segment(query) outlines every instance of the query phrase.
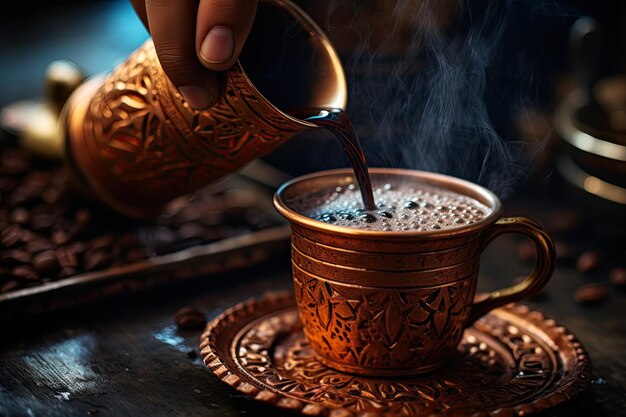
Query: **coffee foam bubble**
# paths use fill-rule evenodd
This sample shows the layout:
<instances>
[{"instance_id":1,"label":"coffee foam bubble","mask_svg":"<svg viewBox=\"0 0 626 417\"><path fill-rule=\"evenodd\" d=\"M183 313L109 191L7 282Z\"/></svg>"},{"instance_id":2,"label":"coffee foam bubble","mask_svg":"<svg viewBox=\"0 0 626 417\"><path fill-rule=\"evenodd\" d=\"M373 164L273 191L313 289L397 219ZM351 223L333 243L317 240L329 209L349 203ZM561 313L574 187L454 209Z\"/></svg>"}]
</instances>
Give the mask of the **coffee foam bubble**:
<instances>
[{"instance_id":1,"label":"coffee foam bubble","mask_svg":"<svg viewBox=\"0 0 626 417\"><path fill-rule=\"evenodd\" d=\"M353 184L323 190L286 202L292 210L308 217L339 226L376 231L425 231L455 228L478 222L489 214L491 210L473 198L454 192L426 185L384 183L377 186L374 191L374 195L378 210L365 211L358 187Z\"/></svg>"}]
</instances>

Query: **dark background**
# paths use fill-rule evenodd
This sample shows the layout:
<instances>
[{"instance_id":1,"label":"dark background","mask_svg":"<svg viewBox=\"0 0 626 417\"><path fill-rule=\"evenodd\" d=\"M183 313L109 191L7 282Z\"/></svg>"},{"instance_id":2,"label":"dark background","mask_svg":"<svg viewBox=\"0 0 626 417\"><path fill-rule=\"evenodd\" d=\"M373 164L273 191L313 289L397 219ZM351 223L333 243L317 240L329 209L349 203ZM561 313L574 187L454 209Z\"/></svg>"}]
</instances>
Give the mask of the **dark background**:
<instances>
[{"instance_id":1,"label":"dark background","mask_svg":"<svg viewBox=\"0 0 626 417\"><path fill-rule=\"evenodd\" d=\"M42 87L41 78L46 65L56 59L71 59L89 74L106 71L122 60L146 38L147 34L128 2L124 0L100 1L69 1L53 0L40 5L27 2L12 2L11 12L5 11L0 16L0 105L16 100L40 95ZM487 102L492 116L504 129L509 109L506 103L512 103L514 98L525 95L537 104L548 108L554 105L556 87L559 79L569 71L568 30L578 17L586 15L596 18L603 32L603 43L601 73L607 75L625 71L626 64L626 4L620 1L574 0L514 0L509 3L509 22L493 63L488 70ZM521 83L512 77L518 73L507 66L522 54L525 58L532 81ZM463 7L476 15L492 3L484 1L463 2ZM335 32L327 27L322 16L317 21L332 37ZM306 1L299 0L304 9L309 7ZM350 4L348 0L338 0L344 4ZM344 54L346 64L350 58Z\"/></svg>"},{"instance_id":2,"label":"dark background","mask_svg":"<svg viewBox=\"0 0 626 417\"><path fill-rule=\"evenodd\" d=\"M500 137L510 142L521 139L516 121L522 109L543 112L548 119L561 98L559 94L571 73L568 33L575 20L582 16L592 16L597 20L602 31L603 46L600 52L599 77L608 76L626 71L626 3L621 1L563 0L527 0L481 1L458 2L457 9L465 11L446 28L448 32L462 31L496 4L505 4L506 27L489 65L485 69L486 85L484 94L489 120ZM0 14L0 106L16 100L36 97L42 94L42 77L47 64L57 59L68 59L75 62L89 75L108 71L124 59L149 36L127 1L68 1L54 0L41 5L19 2L12 4L12 11ZM334 140L327 140L318 150L321 158L291 158L301 144L309 150L306 139L299 138L266 159L294 175L316 170L345 166L347 162ZM347 110L362 132L362 124L376 124L375 116L367 113L368 99L358 94L364 81L352 75L362 69L362 64L353 60L349 48L341 45L340 52L349 80L354 80ZM342 15L325 13L325 2L298 0L299 4L312 14L338 47L344 39ZM380 152L376 137L370 138L363 132L362 140L371 166L398 164L395 157L379 158ZM365 3L352 0L334 0L349 18L350 10ZM362 35L375 28L375 19L354 29ZM446 172L477 181L469 172ZM398 56L385 58L392 63ZM419 165L408 167L427 169ZM519 175L523 183L527 176ZM476 161L478 170L482 161Z\"/></svg>"}]
</instances>

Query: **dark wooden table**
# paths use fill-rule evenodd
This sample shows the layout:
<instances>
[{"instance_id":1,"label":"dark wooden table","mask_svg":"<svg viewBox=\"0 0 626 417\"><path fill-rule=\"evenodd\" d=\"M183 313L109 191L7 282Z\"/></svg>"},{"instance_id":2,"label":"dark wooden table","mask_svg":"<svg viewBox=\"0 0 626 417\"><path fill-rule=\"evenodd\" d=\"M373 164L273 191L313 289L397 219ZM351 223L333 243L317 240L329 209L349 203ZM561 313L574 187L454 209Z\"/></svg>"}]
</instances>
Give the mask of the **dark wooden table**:
<instances>
[{"instance_id":1,"label":"dark wooden table","mask_svg":"<svg viewBox=\"0 0 626 417\"><path fill-rule=\"evenodd\" d=\"M291 288L288 254L283 253L264 266L220 276L207 276L188 283L98 303L84 308L1 324L3 332L0 338L0 416L163 416L280 416L284 413L248 399L224 384L207 369L197 355L200 332L177 332L173 317L180 307L191 305L204 310L210 318L236 303L270 290ZM507 204L507 215L524 215L537 219L547 227L556 229L562 208L584 214L584 222L575 232L555 233L556 237L574 245L578 250L597 249L603 256L601 268L585 276L576 271L571 261L559 264L544 296L527 302L569 328L586 345L593 363L593 380L589 390L575 399L541 414L547 416L626 416L626 294L612 287L606 303L592 307L581 306L572 300L573 291L587 281L607 283L609 268L626 262L625 208L603 204L568 188L553 176L549 181L539 180L520 191ZM25 16L33 13L23 8L21 16L4 19L0 38L13 40L0 51L1 105L17 99L29 98L41 92L40 76L46 63L59 58L90 57L79 63L92 73L104 70L112 62L126 56L145 36L135 18L130 18L127 2L115 2L118 11L98 1L85 11L77 1L74 9L52 16L41 12L26 24ZM518 241L511 237L501 237L485 252L481 269L481 289L499 288L529 270L530 266L519 261L516 254Z\"/></svg>"},{"instance_id":2,"label":"dark wooden table","mask_svg":"<svg viewBox=\"0 0 626 417\"><path fill-rule=\"evenodd\" d=\"M202 309L210 318L236 303L271 290L289 289L291 285L288 254L282 253L266 265L225 275L201 277L193 282L99 303L89 307L5 324L0 349L0 416L80 416L97 414L103 416L250 416L283 415L283 413L252 401L224 384L207 369L198 356L199 332L178 332L174 323L174 315L179 308L189 305ZM545 295L527 302L569 328L583 343L590 353L593 364L593 380L589 390L572 401L545 412L545 416L626 415L626 294L613 288L605 303L591 307L578 305L571 297L575 289L585 282L606 282L609 268L624 261L624 245L616 244L622 223L602 240L595 238L596 232L608 233L601 224L590 224L586 219L575 236L554 232L556 237L565 236L578 249L596 248L603 254L603 262L596 272L583 276L569 263L559 263ZM513 237L500 237L483 255L480 287L484 290L501 287L531 267L517 259L518 240ZM539 219L548 227L564 214L561 207L575 208L572 198L587 201L586 196L557 191L551 187L540 193L522 193L507 204L507 215L525 215ZM596 211L603 206L591 200Z\"/></svg>"}]
</instances>

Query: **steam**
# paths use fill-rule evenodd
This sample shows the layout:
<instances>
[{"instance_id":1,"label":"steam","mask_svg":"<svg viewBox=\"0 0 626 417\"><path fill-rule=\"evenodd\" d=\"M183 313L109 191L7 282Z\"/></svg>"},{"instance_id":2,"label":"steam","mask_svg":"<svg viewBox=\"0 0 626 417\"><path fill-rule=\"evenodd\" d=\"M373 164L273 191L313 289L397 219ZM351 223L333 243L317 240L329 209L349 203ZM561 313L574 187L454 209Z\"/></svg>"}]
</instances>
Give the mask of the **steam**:
<instances>
[{"instance_id":1,"label":"steam","mask_svg":"<svg viewBox=\"0 0 626 417\"><path fill-rule=\"evenodd\" d=\"M503 198L509 195L519 181L526 177L533 151L527 144L510 137L502 137L495 129L485 101L486 92L489 87L488 71L502 45L511 16L511 5L517 1L488 1L481 11L467 9L462 2L453 0L397 0L391 9L392 2L384 1L374 29L368 32L355 28L354 32L361 35L360 46L346 67L353 69L348 73L349 101L348 114L358 126L369 126L365 131L359 130L370 166L396 166L433 171L456 176L484 185ZM532 88L533 75L521 56L502 71L514 70L516 74L506 77ZM531 2L529 8L542 4L546 11L565 13L554 2ZM510 103L510 111L532 104L532 99L527 96L516 103ZM361 6L355 10L353 25L368 12ZM336 0L329 10L330 17L339 8Z\"/></svg>"}]
</instances>

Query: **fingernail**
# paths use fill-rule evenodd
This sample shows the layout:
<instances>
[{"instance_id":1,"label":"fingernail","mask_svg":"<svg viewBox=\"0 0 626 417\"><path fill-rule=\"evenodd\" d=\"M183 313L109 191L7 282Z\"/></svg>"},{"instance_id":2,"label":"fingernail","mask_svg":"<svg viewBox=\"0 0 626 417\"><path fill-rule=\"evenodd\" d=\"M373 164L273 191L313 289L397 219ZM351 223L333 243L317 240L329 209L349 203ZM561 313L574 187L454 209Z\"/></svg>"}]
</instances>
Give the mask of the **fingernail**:
<instances>
[{"instance_id":1,"label":"fingernail","mask_svg":"<svg viewBox=\"0 0 626 417\"><path fill-rule=\"evenodd\" d=\"M223 63L232 57L234 52L234 38L232 30L224 26L216 26L211 29L201 44L200 51L201 58L208 63Z\"/></svg>"},{"instance_id":2,"label":"fingernail","mask_svg":"<svg viewBox=\"0 0 626 417\"><path fill-rule=\"evenodd\" d=\"M178 88L180 92L183 96L185 100L189 105L191 107L198 110L205 109L211 105L212 97L208 90L201 86L193 85L191 86L183 86Z\"/></svg>"}]
</instances>

